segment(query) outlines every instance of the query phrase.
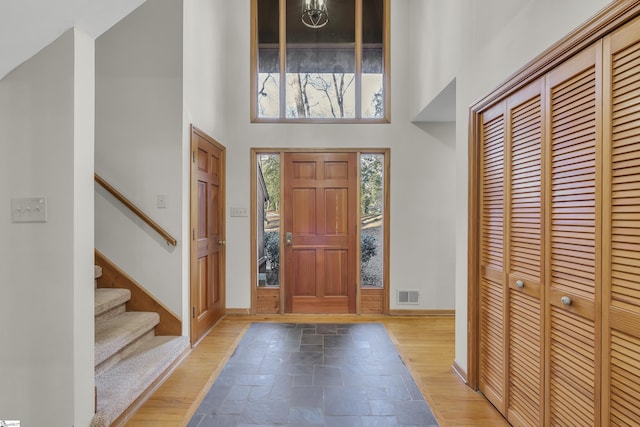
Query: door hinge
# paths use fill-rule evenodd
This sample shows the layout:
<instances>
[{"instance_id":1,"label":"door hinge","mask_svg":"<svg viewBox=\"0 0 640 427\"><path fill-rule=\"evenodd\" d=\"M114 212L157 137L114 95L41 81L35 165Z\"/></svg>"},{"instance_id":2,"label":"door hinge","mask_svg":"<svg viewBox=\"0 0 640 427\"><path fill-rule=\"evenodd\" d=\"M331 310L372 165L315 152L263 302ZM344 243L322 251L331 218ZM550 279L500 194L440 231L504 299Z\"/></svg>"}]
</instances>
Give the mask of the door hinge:
<instances>
[{"instance_id":1,"label":"door hinge","mask_svg":"<svg viewBox=\"0 0 640 427\"><path fill-rule=\"evenodd\" d=\"M192 240L195 240L195 229L192 229Z\"/></svg>"},{"instance_id":2,"label":"door hinge","mask_svg":"<svg viewBox=\"0 0 640 427\"><path fill-rule=\"evenodd\" d=\"M195 163L195 151L192 151L192 162Z\"/></svg>"},{"instance_id":3,"label":"door hinge","mask_svg":"<svg viewBox=\"0 0 640 427\"><path fill-rule=\"evenodd\" d=\"M196 319L195 318L195 307L196 306L192 307L192 318Z\"/></svg>"}]
</instances>

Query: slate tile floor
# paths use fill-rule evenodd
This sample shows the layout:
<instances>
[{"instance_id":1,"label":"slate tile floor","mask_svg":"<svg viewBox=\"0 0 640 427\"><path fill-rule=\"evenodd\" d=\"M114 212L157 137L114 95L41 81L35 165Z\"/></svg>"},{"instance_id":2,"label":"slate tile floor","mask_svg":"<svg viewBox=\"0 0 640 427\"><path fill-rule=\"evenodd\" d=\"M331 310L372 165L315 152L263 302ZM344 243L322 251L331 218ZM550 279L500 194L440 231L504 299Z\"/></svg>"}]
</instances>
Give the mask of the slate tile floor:
<instances>
[{"instance_id":1,"label":"slate tile floor","mask_svg":"<svg viewBox=\"0 0 640 427\"><path fill-rule=\"evenodd\" d=\"M253 323L250 327L190 421L187 427L269 427L276 426L299 427L393 427L438 426L437 422L390 339L383 325L378 323L348 324Z\"/></svg>"}]
</instances>

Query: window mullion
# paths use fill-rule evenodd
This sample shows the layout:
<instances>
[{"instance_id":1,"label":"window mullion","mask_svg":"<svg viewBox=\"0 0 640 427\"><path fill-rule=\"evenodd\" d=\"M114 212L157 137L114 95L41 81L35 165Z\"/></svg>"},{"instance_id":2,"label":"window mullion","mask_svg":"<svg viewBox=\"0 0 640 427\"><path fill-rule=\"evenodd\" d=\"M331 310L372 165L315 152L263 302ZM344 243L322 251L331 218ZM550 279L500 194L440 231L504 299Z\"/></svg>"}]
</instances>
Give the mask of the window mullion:
<instances>
[{"instance_id":1,"label":"window mullion","mask_svg":"<svg viewBox=\"0 0 640 427\"><path fill-rule=\"evenodd\" d=\"M251 5L252 10L251 29L250 27L252 44L251 45L251 73L250 90L251 92L250 99L252 111L251 112L251 121L255 120L259 116L258 99L257 92L259 73L258 69L259 65L258 57L259 53L257 19L258 15L257 8L257 0L252 0Z\"/></svg>"},{"instance_id":2,"label":"window mullion","mask_svg":"<svg viewBox=\"0 0 640 427\"><path fill-rule=\"evenodd\" d=\"M363 0L355 0L355 58L355 119L362 119L362 42Z\"/></svg>"},{"instance_id":3,"label":"window mullion","mask_svg":"<svg viewBox=\"0 0 640 427\"><path fill-rule=\"evenodd\" d=\"M390 72L390 0L388 0L383 2L384 12L383 35L383 77L384 85L383 89L384 109L384 117L388 120L390 120L391 103L390 86L391 79Z\"/></svg>"},{"instance_id":4,"label":"window mullion","mask_svg":"<svg viewBox=\"0 0 640 427\"><path fill-rule=\"evenodd\" d=\"M286 54L287 50L286 31L286 20L287 0L279 0L279 64L280 68L279 83L279 115L280 119L286 118Z\"/></svg>"}]
</instances>

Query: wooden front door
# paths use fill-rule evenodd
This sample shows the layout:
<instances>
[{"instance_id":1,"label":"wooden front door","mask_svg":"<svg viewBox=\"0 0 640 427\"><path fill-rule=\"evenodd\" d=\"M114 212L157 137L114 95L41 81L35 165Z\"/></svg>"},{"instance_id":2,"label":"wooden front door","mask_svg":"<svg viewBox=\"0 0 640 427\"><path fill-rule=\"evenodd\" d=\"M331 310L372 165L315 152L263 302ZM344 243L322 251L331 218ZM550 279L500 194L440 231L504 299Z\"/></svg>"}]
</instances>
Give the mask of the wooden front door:
<instances>
[{"instance_id":1,"label":"wooden front door","mask_svg":"<svg viewBox=\"0 0 640 427\"><path fill-rule=\"evenodd\" d=\"M356 309L356 258L357 204L356 186L357 160L356 153L284 153L284 195L283 212L285 299L285 313L354 313Z\"/></svg>"},{"instance_id":2,"label":"wooden front door","mask_svg":"<svg viewBox=\"0 0 640 427\"><path fill-rule=\"evenodd\" d=\"M225 201L224 192L225 148L198 129L192 126L191 137L192 158L191 175L191 287L191 344L195 344L213 325L224 313L225 308L224 217Z\"/></svg>"}]
</instances>

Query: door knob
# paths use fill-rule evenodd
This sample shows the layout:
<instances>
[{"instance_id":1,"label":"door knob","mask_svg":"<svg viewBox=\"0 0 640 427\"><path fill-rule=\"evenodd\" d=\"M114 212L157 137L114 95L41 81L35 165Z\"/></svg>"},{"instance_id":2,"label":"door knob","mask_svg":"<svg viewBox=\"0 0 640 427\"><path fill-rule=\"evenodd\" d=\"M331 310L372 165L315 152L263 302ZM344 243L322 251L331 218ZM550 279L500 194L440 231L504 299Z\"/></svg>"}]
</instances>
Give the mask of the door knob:
<instances>
[{"instance_id":1,"label":"door knob","mask_svg":"<svg viewBox=\"0 0 640 427\"><path fill-rule=\"evenodd\" d=\"M567 296L563 296L561 299L561 303L564 305L570 305L572 304L572 300L571 298Z\"/></svg>"},{"instance_id":2,"label":"door knob","mask_svg":"<svg viewBox=\"0 0 640 427\"><path fill-rule=\"evenodd\" d=\"M285 240L287 245L291 245L292 243L292 232L286 232L285 235Z\"/></svg>"},{"instance_id":3,"label":"door knob","mask_svg":"<svg viewBox=\"0 0 640 427\"><path fill-rule=\"evenodd\" d=\"M515 283L515 285L519 288L524 288L524 282L521 280L517 280Z\"/></svg>"},{"instance_id":4,"label":"door knob","mask_svg":"<svg viewBox=\"0 0 640 427\"><path fill-rule=\"evenodd\" d=\"M226 245L226 241L225 240L221 240L218 242L220 246L224 246Z\"/></svg>"}]
</instances>

